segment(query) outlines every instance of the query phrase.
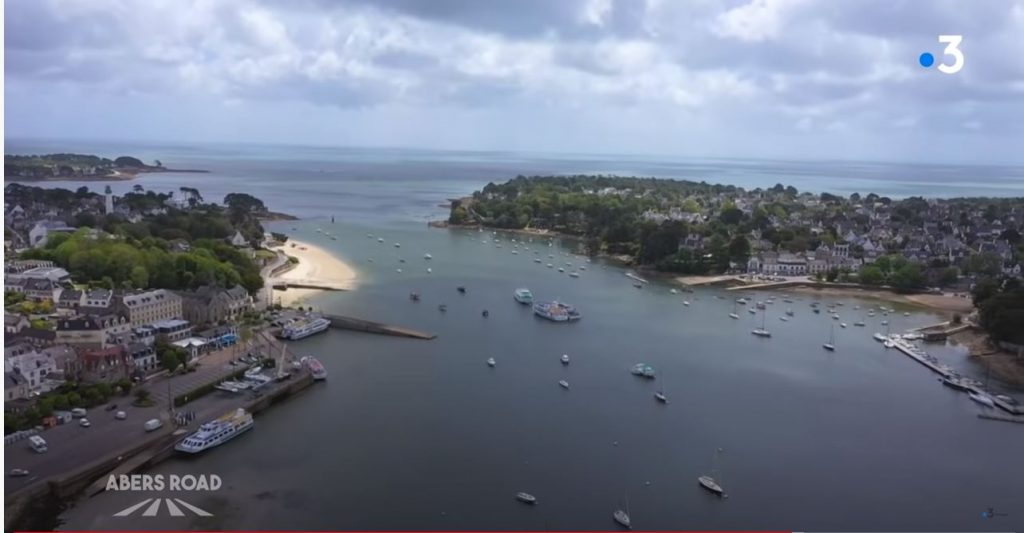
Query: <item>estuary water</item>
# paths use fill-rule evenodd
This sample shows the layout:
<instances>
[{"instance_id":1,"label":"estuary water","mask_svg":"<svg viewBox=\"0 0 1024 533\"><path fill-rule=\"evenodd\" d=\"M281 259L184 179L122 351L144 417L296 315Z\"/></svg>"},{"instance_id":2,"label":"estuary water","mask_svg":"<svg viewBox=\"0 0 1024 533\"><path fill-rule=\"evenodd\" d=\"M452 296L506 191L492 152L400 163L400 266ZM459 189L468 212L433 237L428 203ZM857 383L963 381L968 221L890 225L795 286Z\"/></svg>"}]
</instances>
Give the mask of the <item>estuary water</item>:
<instances>
[{"instance_id":1,"label":"estuary water","mask_svg":"<svg viewBox=\"0 0 1024 533\"><path fill-rule=\"evenodd\" d=\"M883 316L867 317L864 310L880 302L778 294L764 316L770 340L749 334L762 320L739 307L740 320L729 319L736 293L712 288L677 294L657 279L637 290L620 266L576 255L575 241L461 230L430 229L424 223L352 224L314 218L270 226L337 253L359 271L358 289L311 299L313 307L437 333L430 342L333 330L292 344L297 353L316 355L330 371L328 381L259 415L254 431L199 457L160 464L153 473L218 474L226 485L217 492L178 495L214 516L112 517L143 498L137 493L107 493L78 503L62 516L64 529L169 529L442 530L613 530L612 512L627 505L637 530L756 529L808 531L875 530L1019 530L1024 479L1017 473L1022 436L1020 426L977 418L980 408L964 395L943 387L929 370L871 339ZM560 299L578 305L585 317L573 325L542 321L511 297L516 287L530 287L539 300ZM899 309L888 317L894 332L936 322L943 317L916 309ZM814 301L843 303L834 354L821 349L836 321L810 311ZM710 471L718 447L717 473L729 498L716 498L698 487L697 477ZM927 349L944 361L978 376L958 348L930 344ZM628 373L638 361L655 367L658 379L647 382ZM514 500L518 491L532 492L541 503L531 508ZM980 514L991 507L1010 516L985 519ZM662 388L671 402L662 406L652 396ZM789 307L795 314L788 322L779 319ZM567 367L558 362L564 352L573 359ZM413 290L423 295L418 303L408 299Z\"/></svg>"},{"instance_id":2,"label":"estuary water","mask_svg":"<svg viewBox=\"0 0 1024 533\"><path fill-rule=\"evenodd\" d=\"M752 336L761 319L739 308L740 320L729 319L736 293L712 288L672 295L663 281L636 290L619 265L577 256L576 241L427 228L426 220L446 217L441 202L517 175L595 173L673 177L753 187L782 183L803 190L904 196L1023 195L1024 173L1020 167L722 160L232 145L202 146L7 140L7 153L78 152L161 160L167 167L208 169L208 174L152 174L121 182L46 182L45 186L129 189L136 185L162 192L195 186L208 200L243 191L263 199L270 208L304 218L267 226L335 252L359 273L357 290L322 295L308 302L316 308L433 332L439 337L428 342L333 330L293 344L296 351L316 355L330 371L328 381L257 416L256 430L199 457L164 462L153 473L218 474L225 485L217 492L173 495L212 513L212 517L112 515L154 494L107 493L76 503L60 516L64 529L613 530L612 512L627 505L636 529L1003 531L1024 529L1020 454L1024 438L1019 425L978 419L979 407L962 394L944 387L919 363L870 339L884 317L864 315L872 300L820 298L824 306L839 301L843 327L808 306L815 297L779 294L764 316L772 339ZM585 318L571 325L544 322L511 298L516 287L529 287L540 300L560 299L578 305ZM900 308L888 317L895 332L945 319L927 311ZM928 352L968 374L983 378L956 346L927 345ZM717 448L722 448L715 470L729 497L721 500L700 489L696 477L709 472ZM655 367L658 379L646 382L629 374L630 366L641 361ZM530 508L514 500L518 491L532 492L541 503ZM821 349L834 325L836 352ZM671 401L662 406L652 396L660 388ZM1009 516L981 518L989 507ZM992 389L1018 394L993 379ZM788 322L779 320L787 307L795 312ZM558 362L564 352L573 359L567 367Z\"/></svg>"}]
</instances>

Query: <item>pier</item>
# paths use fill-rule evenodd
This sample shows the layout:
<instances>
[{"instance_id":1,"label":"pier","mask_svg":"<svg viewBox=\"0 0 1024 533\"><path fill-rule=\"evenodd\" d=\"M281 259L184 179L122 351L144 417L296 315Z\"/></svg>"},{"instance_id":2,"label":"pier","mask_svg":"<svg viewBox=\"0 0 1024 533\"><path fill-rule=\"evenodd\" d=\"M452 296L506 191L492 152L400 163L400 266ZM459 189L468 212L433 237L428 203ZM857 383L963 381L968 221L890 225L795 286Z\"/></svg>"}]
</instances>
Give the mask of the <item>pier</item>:
<instances>
[{"instance_id":1,"label":"pier","mask_svg":"<svg viewBox=\"0 0 1024 533\"><path fill-rule=\"evenodd\" d=\"M938 374L944 378L956 377L954 370L946 365L939 363L935 363L925 358L925 354L915 346L904 340L893 335L890 339L896 349ZM1001 409L1013 415L1017 415L1024 414L1024 410L1020 406L1011 404L996 397L991 395L986 391L975 385L964 383L964 387L977 394L982 394L991 398L995 405Z\"/></svg>"},{"instance_id":2,"label":"pier","mask_svg":"<svg viewBox=\"0 0 1024 533\"><path fill-rule=\"evenodd\" d=\"M274 289L283 290L290 288L317 289L331 291L345 291L351 288L349 283L343 282L336 282L312 279L288 279L272 278L267 281Z\"/></svg>"},{"instance_id":3,"label":"pier","mask_svg":"<svg viewBox=\"0 0 1024 533\"><path fill-rule=\"evenodd\" d=\"M436 338L436 334L432 334L398 326L384 324L372 321L339 315L323 314L322 316L331 321L331 327L348 330L425 340L431 340Z\"/></svg>"}]
</instances>

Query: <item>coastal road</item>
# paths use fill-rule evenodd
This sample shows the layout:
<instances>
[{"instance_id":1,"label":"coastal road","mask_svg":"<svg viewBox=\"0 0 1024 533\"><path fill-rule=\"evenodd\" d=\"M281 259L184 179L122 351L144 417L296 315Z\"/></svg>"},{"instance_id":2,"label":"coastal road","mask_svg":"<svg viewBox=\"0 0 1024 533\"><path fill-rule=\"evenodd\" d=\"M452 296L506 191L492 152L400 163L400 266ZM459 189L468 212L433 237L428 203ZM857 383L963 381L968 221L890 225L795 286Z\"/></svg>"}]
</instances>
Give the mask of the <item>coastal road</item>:
<instances>
[{"instance_id":1,"label":"coastal road","mask_svg":"<svg viewBox=\"0 0 1024 533\"><path fill-rule=\"evenodd\" d=\"M80 427L78 420L48 429L39 434L47 441L49 451L40 455L30 449L27 438L4 447L6 469L19 468L29 470L30 476L17 478L8 476L5 488L5 494L70 472L85 465L130 451L137 446L148 436L143 427L145 421L159 417L166 423L160 432L171 432L168 392L173 397L240 370L243 366L232 366L227 362L246 354L242 348L231 347L203 356L196 371L155 380L142 386L151 391L151 398L156 404L151 407L132 407L133 395L113 398L111 403L89 409L87 417L91 424L89 428ZM237 405L240 397L248 398L251 393L232 395L215 392L184 406L180 410L196 412L196 419L190 427L220 415ZM119 410L124 410L127 416L126 420L116 420L113 415ZM118 408L107 411L106 406L116 404Z\"/></svg>"}]
</instances>

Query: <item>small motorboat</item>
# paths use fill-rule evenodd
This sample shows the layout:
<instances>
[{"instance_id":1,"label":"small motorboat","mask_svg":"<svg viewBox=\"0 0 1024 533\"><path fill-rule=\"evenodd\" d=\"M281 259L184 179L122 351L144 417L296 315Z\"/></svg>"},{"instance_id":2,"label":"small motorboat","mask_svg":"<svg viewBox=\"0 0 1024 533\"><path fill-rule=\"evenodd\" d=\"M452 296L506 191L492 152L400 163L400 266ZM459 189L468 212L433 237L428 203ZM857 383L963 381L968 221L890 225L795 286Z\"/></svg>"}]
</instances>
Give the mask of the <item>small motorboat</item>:
<instances>
[{"instance_id":1,"label":"small motorboat","mask_svg":"<svg viewBox=\"0 0 1024 533\"><path fill-rule=\"evenodd\" d=\"M750 314L756 314L756 309L752 308L748 308L749 315Z\"/></svg>"},{"instance_id":2,"label":"small motorboat","mask_svg":"<svg viewBox=\"0 0 1024 533\"><path fill-rule=\"evenodd\" d=\"M569 383L565 380L561 380L557 383L560 384L558 385L565 389L569 389Z\"/></svg>"},{"instance_id":3,"label":"small motorboat","mask_svg":"<svg viewBox=\"0 0 1024 533\"><path fill-rule=\"evenodd\" d=\"M485 310L482 311L482 316L486 318L487 317L489 316L489 311L485 309Z\"/></svg>"},{"instance_id":4,"label":"small motorboat","mask_svg":"<svg viewBox=\"0 0 1024 533\"><path fill-rule=\"evenodd\" d=\"M378 238L377 241L379 243L384 243L384 239L382 238Z\"/></svg>"},{"instance_id":5,"label":"small motorboat","mask_svg":"<svg viewBox=\"0 0 1024 533\"><path fill-rule=\"evenodd\" d=\"M642 289L643 288L643 284L639 282L635 282L634 284L633 282L633 286L638 289Z\"/></svg>"},{"instance_id":6,"label":"small motorboat","mask_svg":"<svg viewBox=\"0 0 1024 533\"><path fill-rule=\"evenodd\" d=\"M410 300L415 301L419 301L420 299L420 295L419 293L414 291L410 293Z\"/></svg>"},{"instance_id":7,"label":"small motorboat","mask_svg":"<svg viewBox=\"0 0 1024 533\"><path fill-rule=\"evenodd\" d=\"M840 327L843 328L847 328L847 324L845 323L840 323Z\"/></svg>"},{"instance_id":8,"label":"small motorboat","mask_svg":"<svg viewBox=\"0 0 1024 533\"><path fill-rule=\"evenodd\" d=\"M425 261L426 260L430 260L432 259L432 255L430 253L426 253L424 256Z\"/></svg>"},{"instance_id":9,"label":"small motorboat","mask_svg":"<svg viewBox=\"0 0 1024 533\"><path fill-rule=\"evenodd\" d=\"M683 302L684 307L685 306L690 306L690 302L685 300Z\"/></svg>"},{"instance_id":10,"label":"small motorboat","mask_svg":"<svg viewBox=\"0 0 1024 533\"><path fill-rule=\"evenodd\" d=\"M518 492L515 498L519 501L529 505L536 505L537 501L536 497L528 493L522 492Z\"/></svg>"},{"instance_id":11,"label":"small motorboat","mask_svg":"<svg viewBox=\"0 0 1024 533\"><path fill-rule=\"evenodd\" d=\"M655 399L659 402L664 403L668 403L668 400L666 395L661 391L658 391L654 393L654 395Z\"/></svg>"},{"instance_id":12,"label":"small motorboat","mask_svg":"<svg viewBox=\"0 0 1024 533\"><path fill-rule=\"evenodd\" d=\"M565 269L561 267L557 268L558 272L563 273L565 272Z\"/></svg>"},{"instance_id":13,"label":"small motorboat","mask_svg":"<svg viewBox=\"0 0 1024 533\"><path fill-rule=\"evenodd\" d=\"M730 318L735 319L739 319L739 315L736 313L730 313L729 316Z\"/></svg>"},{"instance_id":14,"label":"small motorboat","mask_svg":"<svg viewBox=\"0 0 1024 533\"><path fill-rule=\"evenodd\" d=\"M396 243L398 242L394 243L394 247L399 248L401 247L400 243Z\"/></svg>"},{"instance_id":15,"label":"small motorboat","mask_svg":"<svg viewBox=\"0 0 1024 533\"><path fill-rule=\"evenodd\" d=\"M438 306L438 310L442 313L447 311L447 307L446 304L439 304Z\"/></svg>"},{"instance_id":16,"label":"small motorboat","mask_svg":"<svg viewBox=\"0 0 1024 533\"><path fill-rule=\"evenodd\" d=\"M463 286L459 286L458 288L457 286L457 291L462 294L465 294L466 292L466 288Z\"/></svg>"},{"instance_id":17,"label":"small motorboat","mask_svg":"<svg viewBox=\"0 0 1024 533\"><path fill-rule=\"evenodd\" d=\"M673 288L672 288L669 290L670 294L674 294L672 295L678 294L678 293L677 289Z\"/></svg>"},{"instance_id":18,"label":"small motorboat","mask_svg":"<svg viewBox=\"0 0 1024 533\"><path fill-rule=\"evenodd\" d=\"M779 320L785 322L786 322L790 319L788 317L784 316L779 316Z\"/></svg>"},{"instance_id":19,"label":"small motorboat","mask_svg":"<svg viewBox=\"0 0 1024 533\"><path fill-rule=\"evenodd\" d=\"M992 398L986 394L982 393L977 393L972 391L968 392L968 396L974 401L980 404L990 408L995 406L994 402Z\"/></svg>"},{"instance_id":20,"label":"small motorboat","mask_svg":"<svg viewBox=\"0 0 1024 533\"><path fill-rule=\"evenodd\" d=\"M493 358L488 358L487 361L487 365L491 367L495 367L496 365L496 360Z\"/></svg>"},{"instance_id":21,"label":"small motorboat","mask_svg":"<svg viewBox=\"0 0 1024 533\"><path fill-rule=\"evenodd\" d=\"M835 346L830 341L829 343L825 343L823 344L823 348L829 351L835 351Z\"/></svg>"},{"instance_id":22,"label":"small motorboat","mask_svg":"<svg viewBox=\"0 0 1024 533\"><path fill-rule=\"evenodd\" d=\"M572 272L568 275L572 278L579 278L580 276L579 272Z\"/></svg>"},{"instance_id":23,"label":"small motorboat","mask_svg":"<svg viewBox=\"0 0 1024 533\"><path fill-rule=\"evenodd\" d=\"M24 477L29 475L29 471L24 469L14 468L9 471L9 475L12 477Z\"/></svg>"},{"instance_id":24,"label":"small motorboat","mask_svg":"<svg viewBox=\"0 0 1024 533\"><path fill-rule=\"evenodd\" d=\"M561 363L564 365L568 365L570 362L570 358L568 354L563 354L560 359Z\"/></svg>"}]
</instances>

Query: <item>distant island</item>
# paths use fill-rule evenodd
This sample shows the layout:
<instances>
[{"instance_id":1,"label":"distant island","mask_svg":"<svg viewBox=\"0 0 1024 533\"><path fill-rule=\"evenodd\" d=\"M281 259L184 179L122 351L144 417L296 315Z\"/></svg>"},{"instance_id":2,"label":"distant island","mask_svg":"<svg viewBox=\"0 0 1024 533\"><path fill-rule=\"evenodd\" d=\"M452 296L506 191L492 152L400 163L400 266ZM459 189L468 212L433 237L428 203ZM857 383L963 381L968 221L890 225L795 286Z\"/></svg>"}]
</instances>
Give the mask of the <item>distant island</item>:
<instances>
[{"instance_id":1,"label":"distant island","mask_svg":"<svg viewBox=\"0 0 1024 533\"><path fill-rule=\"evenodd\" d=\"M147 165L137 158L129 156L121 156L112 160L94 155L89 155L66 153L40 155L5 155L5 164L4 173L5 181L62 181L71 180L90 181L131 180L141 173L172 172L179 173L203 173L207 170L181 169L166 168L158 159L151 165Z\"/></svg>"}]
</instances>

